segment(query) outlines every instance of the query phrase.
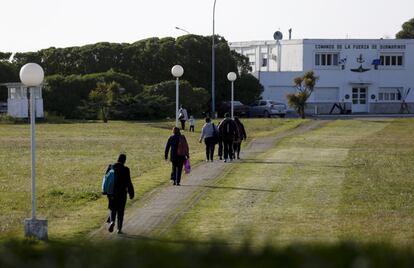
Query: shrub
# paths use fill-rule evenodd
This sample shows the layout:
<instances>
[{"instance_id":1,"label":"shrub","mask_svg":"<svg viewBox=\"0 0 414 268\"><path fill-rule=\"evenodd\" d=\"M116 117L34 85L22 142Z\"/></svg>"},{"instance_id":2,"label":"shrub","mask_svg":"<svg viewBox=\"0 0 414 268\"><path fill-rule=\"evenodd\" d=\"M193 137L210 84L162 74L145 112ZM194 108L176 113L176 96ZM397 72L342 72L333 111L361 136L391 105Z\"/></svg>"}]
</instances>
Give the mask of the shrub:
<instances>
[{"instance_id":1,"label":"shrub","mask_svg":"<svg viewBox=\"0 0 414 268\"><path fill-rule=\"evenodd\" d=\"M28 119L26 118L17 118L10 116L6 114L0 114L0 123L9 124L14 124L27 123L28 121Z\"/></svg>"},{"instance_id":2,"label":"shrub","mask_svg":"<svg viewBox=\"0 0 414 268\"><path fill-rule=\"evenodd\" d=\"M175 104L169 101L166 97L158 95L152 95L144 92L135 96L127 95L122 96L115 102L112 117L117 119L128 120L145 120L165 118L174 113L175 108Z\"/></svg>"},{"instance_id":3,"label":"shrub","mask_svg":"<svg viewBox=\"0 0 414 268\"><path fill-rule=\"evenodd\" d=\"M208 91L203 88L193 88L189 82L181 79L179 86L179 104L187 108L190 114L196 115L200 115L208 109L208 102L210 98ZM175 106L176 98L176 81L166 81L147 87L143 90L149 95L156 95L166 97L168 101ZM171 111L169 111L169 115L174 117L175 113L175 108Z\"/></svg>"},{"instance_id":4,"label":"shrub","mask_svg":"<svg viewBox=\"0 0 414 268\"><path fill-rule=\"evenodd\" d=\"M85 118L86 115L84 114L82 109L77 109L77 107L83 106L83 102L87 100L90 93L96 86L98 82L107 83L116 82L120 85L119 87L124 89L124 93L135 94L142 92L142 86L130 76L112 71L107 71L109 72L84 75L73 75L67 76L57 75L46 77L46 84L43 95L45 110L67 118Z\"/></svg>"}]
</instances>

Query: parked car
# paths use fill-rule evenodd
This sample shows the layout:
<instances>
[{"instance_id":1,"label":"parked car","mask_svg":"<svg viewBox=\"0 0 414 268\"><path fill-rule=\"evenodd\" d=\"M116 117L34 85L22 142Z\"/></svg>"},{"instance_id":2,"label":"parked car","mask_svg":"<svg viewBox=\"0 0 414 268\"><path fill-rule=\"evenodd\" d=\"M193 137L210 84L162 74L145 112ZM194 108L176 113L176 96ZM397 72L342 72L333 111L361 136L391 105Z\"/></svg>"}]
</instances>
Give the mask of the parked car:
<instances>
[{"instance_id":1,"label":"parked car","mask_svg":"<svg viewBox=\"0 0 414 268\"><path fill-rule=\"evenodd\" d=\"M258 100L260 101L256 101L250 105L250 116L257 116L270 117L275 115L279 116L282 118L286 117L285 116L287 111L287 106L283 103L277 102L270 100Z\"/></svg>"},{"instance_id":2,"label":"parked car","mask_svg":"<svg viewBox=\"0 0 414 268\"><path fill-rule=\"evenodd\" d=\"M244 104L239 101L233 101L233 111L235 116L248 116L249 114L250 107L249 106ZM229 101L227 102L222 102L218 105L216 110L218 114L219 117L223 117L226 112L230 114L231 112L231 102Z\"/></svg>"},{"instance_id":3,"label":"parked car","mask_svg":"<svg viewBox=\"0 0 414 268\"><path fill-rule=\"evenodd\" d=\"M6 102L0 102L0 113L7 113L8 111L8 107Z\"/></svg>"}]
</instances>

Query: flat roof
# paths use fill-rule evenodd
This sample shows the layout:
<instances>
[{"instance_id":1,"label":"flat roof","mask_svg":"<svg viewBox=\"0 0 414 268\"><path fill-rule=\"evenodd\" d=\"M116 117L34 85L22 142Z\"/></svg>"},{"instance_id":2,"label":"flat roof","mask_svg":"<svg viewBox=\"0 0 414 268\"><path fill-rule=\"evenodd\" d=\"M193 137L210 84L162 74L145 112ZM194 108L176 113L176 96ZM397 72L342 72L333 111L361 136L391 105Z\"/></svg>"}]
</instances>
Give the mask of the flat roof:
<instances>
[{"instance_id":1,"label":"flat roof","mask_svg":"<svg viewBox=\"0 0 414 268\"><path fill-rule=\"evenodd\" d=\"M280 44L302 44L325 43L358 43L383 44L395 43L408 44L414 44L414 39L292 39L290 40L280 40ZM251 41L243 41L229 42L229 45L235 47L240 46L253 45L251 46L258 45L276 45L276 40L253 40Z\"/></svg>"}]
</instances>

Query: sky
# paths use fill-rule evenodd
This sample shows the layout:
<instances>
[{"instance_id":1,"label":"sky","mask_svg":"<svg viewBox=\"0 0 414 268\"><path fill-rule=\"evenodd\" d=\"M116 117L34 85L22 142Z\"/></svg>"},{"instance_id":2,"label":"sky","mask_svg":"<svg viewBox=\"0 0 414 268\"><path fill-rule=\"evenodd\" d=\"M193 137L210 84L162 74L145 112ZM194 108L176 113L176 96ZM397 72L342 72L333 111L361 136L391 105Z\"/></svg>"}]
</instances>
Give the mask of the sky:
<instances>
[{"instance_id":1,"label":"sky","mask_svg":"<svg viewBox=\"0 0 414 268\"><path fill-rule=\"evenodd\" d=\"M78 46L100 42L130 43L150 37L177 37L186 33L175 28L179 27L193 34L204 35L212 35L213 0L89 0L2 0L0 19L0 52L17 52L36 51L44 48ZM215 23L215 33L220 35L230 42L260 40L272 40L274 31L280 30L288 38L288 29L292 28L292 39L313 38L329 38L333 39L354 38L372 39L381 38L394 38L403 23L414 17L414 0L252 0L216 0Z\"/></svg>"}]
</instances>

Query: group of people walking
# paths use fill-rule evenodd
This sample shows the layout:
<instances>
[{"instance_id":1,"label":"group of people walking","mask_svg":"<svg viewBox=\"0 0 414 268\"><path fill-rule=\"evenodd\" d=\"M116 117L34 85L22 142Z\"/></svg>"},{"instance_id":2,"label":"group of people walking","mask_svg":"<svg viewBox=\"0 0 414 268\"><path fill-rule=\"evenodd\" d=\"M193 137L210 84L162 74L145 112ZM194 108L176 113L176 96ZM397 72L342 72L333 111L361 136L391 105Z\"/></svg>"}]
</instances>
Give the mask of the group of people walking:
<instances>
[{"instance_id":1,"label":"group of people walking","mask_svg":"<svg viewBox=\"0 0 414 268\"><path fill-rule=\"evenodd\" d=\"M234 159L240 159L240 150L242 141L247 139L246 132L244 126L237 116L232 120L227 112L224 119L216 126L212 123L210 118L206 118L206 122L202 128L200 137L199 142L201 143L203 138L206 146L206 161L214 162L214 157L215 145L218 144L218 156L221 161L224 157L224 162L232 161Z\"/></svg>"},{"instance_id":2,"label":"group of people walking","mask_svg":"<svg viewBox=\"0 0 414 268\"><path fill-rule=\"evenodd\" d=\"M209 117L206 117L199 140L200 144L204 140L206 151L206 161L214 161L215 146L218 144L218 153L219 159L228 162L234 159L240 159L240 149L242 141L247 139L246 131L243 124L237 117L231 118L227 112L224 119L216 126ZM134 199L134 188L131 180L129 168L125 166L126 158L126 154L120 154L116 163L108 166L106 174L112 170L115 174L113 193L107 194L108 202L108 207L110 211L107 223L109 224L108 231L113 233L115 226L117 222L117 230L118 234L122 234L123 223L125 207L128 195L130 199ZM168 139L165 148L164 155L165 161L169 158L172 164L171 177L173 185L180 186L181 178L184 162L190 158L189 147L186 139L178 127L174 127L172 135ZM185 122L188 116L185 110L185 115L182 119L182 129L185 129ZM190 130L194 131L194 122L193 120Z\"/></svg>"},{"instance_id":3,"label":"group of people walking","mask_svg":"<svg viewBox=\"0 0 414 268\"><path fill-rule=\"evenodd\" d=\"M206 155L206 161L214 161L215 146L218 144L218 157L225 162L231 161L234 159L240 159L240 149L242 141L247 139L246 132L243 123L236 117L232 120L227 112L224 119L216 126L209 117L206 117L205 122L202 128L199 140L200 144L204 139ZM164 154L164 158L168 161L168 155L172 164L171 179L173 181L173 185L179 186L180 184L183 166L185 161L190 158L188 144L184 135L182 135L178 127L173 127L173 133L169 138L166 144Z\"/></svg>"}]
</instances>

